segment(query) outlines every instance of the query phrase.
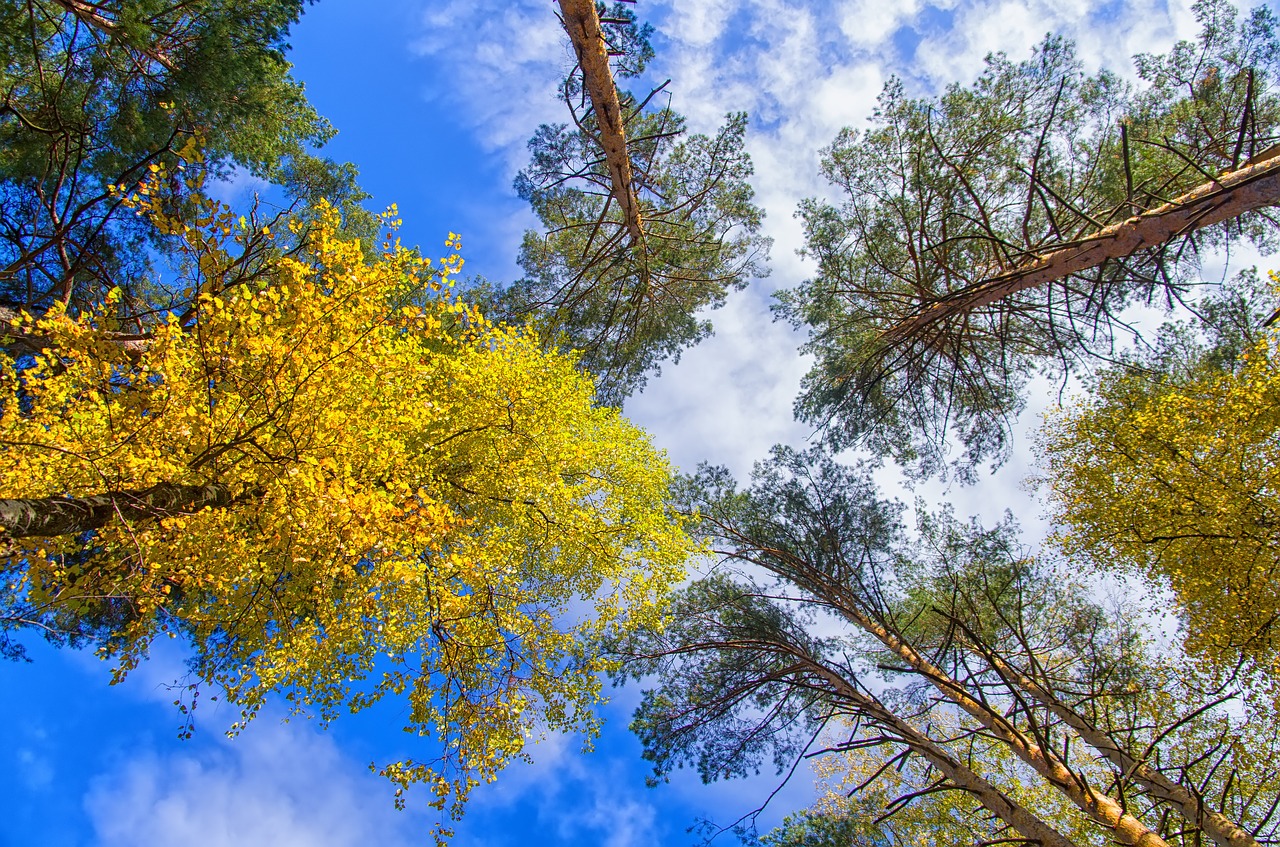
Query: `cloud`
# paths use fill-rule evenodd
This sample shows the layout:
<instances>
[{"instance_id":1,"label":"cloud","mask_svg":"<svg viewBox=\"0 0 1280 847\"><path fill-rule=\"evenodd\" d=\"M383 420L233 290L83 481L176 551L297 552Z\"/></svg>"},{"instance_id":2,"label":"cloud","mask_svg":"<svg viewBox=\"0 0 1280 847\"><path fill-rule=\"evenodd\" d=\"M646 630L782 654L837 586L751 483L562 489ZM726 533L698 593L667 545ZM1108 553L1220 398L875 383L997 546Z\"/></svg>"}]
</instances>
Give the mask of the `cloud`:
<instances>
[{"instance_id":1,"label":"cloud","mask_svg":"<svg viewBox=\"0 0 1280 847\"><path fill-rule=\"evenodd\" d=\"M572 53L550 3L519 0L497 4L481 4L463 0L425 4L419 16L420 28L410 47L429 68L423 76L425 97L449 107L448 117L468 127L482 147L508 158L512 173L524 163L524 143L540 123L567 121L565 110L556 97L557 86L572 65Z\"/></svg>"},{"instance_id":2,"label":"cloud","mask_svg":"<svg viewBox=\"0 0 1280 847\"><path fill-rule=\"evenodd\" d=\"M539 810L539 818L554 822L559 838L565 842L594 843L607 847L639 847L656 843L656 810L652 805L626 795L625 782L620 783L617 763L603 771L587 767L588 759L578 755L570 760L567 791L544 794ZM573 797L577 806L569 816L561 813L569 797Z\"/></svg>"},{"instance_id":3,"label":"cloud","mask_svg":"<svg viewBox=\"0 0 1280 847\"><path fill-rule=\"evenodd\" d=\"M842 5L838 13L840 30L852 44L873 50L882 46L905 24L912 20L921 10L920 0L904 0L894 3L884 3L877 0L857 0L857 2Z\"/></svg>"},{"instance_id":4,"label":"cloud","mask_svg":"<svg viewBox=\"0 0 1280 847\"><path fill-rule=\"evenodd\" d=\"M668 35L677 34L681 41L695 47L706 47L721 38L735 9L741 5L733 0L709 0L701 3L672 3L668 24L664 29Z\"/></svg>"},{"instance_id":5,"label":"cloud","mask_svg":"<svg viewBox=\"0 0 1280 847\"><path fill-rule=\"evenodd\" d=\"M195 844L205 846L267 844L278 846L342 847L375 843L389 845L420 843L427 833L420 830L412 840L407 834L409 818L393 810L388 784L366 772L362 765L340 752L332 739L302 725L272 723L262 720L234 741L222 740L198 753L161 755L143 751L93 779L83 803L101 847Z\"/></svg>"},{"instance_id":6,"label":"cloud","mask_svg":"<svg viewBox=\"0 0 1280 847\"><path fill-rule=\"evenodd\" d=\"M586 843L614 847L649 847L661 844L657 810L646 793L634 761L596 752L582 754L580 737L555 733L532 748L533 763L514 763L504 771L497 783L477 791L459 830L459 842L474 843L473 831L494 831L485 821L496 819L522 821L526 831L535 820L545 843ZM508 826L501 829L516 833L522 828Z\"/></svg>"},{"instance_id":7,"label":"cloud","mask_svg":"<svg viewBox=\"0 0 1280 847\"><path fill-rule=\"evenodd\" d=\"M614 701L603 708L608 722L601 749L581 754L577 737L555 736L533 748L534 763L511 765L494 785L478 790L460 827L456 843L470 846L491 843L483 835L491 835L493 845L526 844L529 832L535 828L544 844L589 844L607 847L653 847L694 841L682 834L705 819L723 826L756 809L779 785L781 778L768 768L756 777L703 784L692 768L679 769L670 775L670 782L651 789L643 785L651 767L640 760L638 742L625 733L626 720L639 701L639 685L616 690ZM801 767L794 779L781 789L759 820L765 830L777 825L784 815L813 801L814 791L807 767Z\"/></svg>"},{"instance_id":8,"label":"cloud","mask_svg":"<svg viewBox=\"0 0 1280 847\"><path fill-rule=\"evenodd\" d=\"M1124 76L1133 76L1131 57L1140 52L1166 52L1176 39L1193 37L1196 29L1188 4L1180 0L1167 4L1159 0L1138 0L1120 5L1106 0L1066 0L1062 2L1039 0L984 0L957 4L951 26L928 33L915 51L916 71L934 90L956 81L966 85L981 71L983 59L990 53L1004 52L1017 61L1028 57L1032 48L1050 32L1068 37L1077 43L1079 57L1090 72L1104 66Z\"/></svg>"},{"instance_id":9,"label":"cloud","mask_svg":"<svg viewBox=\"0 0 1280 847\"><path fill-rule=\"evenodd\" d=\"M248 201L256 195L266 194L272 186L266 179L256 176L244 168L236 166L226 176L206 183L205 189L209 196L218 201L233 206Z\"/></svg>"},{"instance_id":10,"label":"cloud","mask_svg":"<svg viewBox=\"0 0 1280 847\"><path fill-rule=\"evenodd\" d=\"M22 783L28 790L37 791L48 789L53 784L55 772L52 760L43 749L36 749L30 746L21 746L12 753L16 763L16 770ZM42 748L45 734L41 732L36 740L37 744Z\"/></svg>"},{"instance_id":11,"label":"cloud","mask_svg":"<svg viewBox=\"0 0 1280 847\"><path fill-rule=\"evenodd\" d=\"M753 462L764 458L772 445L779 442L793 443L808 436L808 428L793 422L789 409L810 362L794 352L803 337L785 324L772 322L764 297L743 294L731 296L725 308L708 314L716 323L716 335L686 353L679 364L664 366L662 376L653 379L645 392L626 403L627 416L653 434L657 444L667 450L672 461L685 472L693 472L700 461L726 465L738 475L748 472Z\"/></svg>"}]
</instances>

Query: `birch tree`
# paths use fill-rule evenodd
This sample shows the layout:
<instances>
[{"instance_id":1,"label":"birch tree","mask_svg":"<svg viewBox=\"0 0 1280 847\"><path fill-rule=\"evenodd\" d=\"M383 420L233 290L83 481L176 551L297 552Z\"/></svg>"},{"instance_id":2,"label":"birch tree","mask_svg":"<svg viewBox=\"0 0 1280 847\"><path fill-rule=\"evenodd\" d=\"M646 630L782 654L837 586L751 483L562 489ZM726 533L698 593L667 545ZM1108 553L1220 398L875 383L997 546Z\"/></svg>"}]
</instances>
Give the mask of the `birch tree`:
<instances>
[{"instance_id":1,"label":"birch tree","mask_svg":"<svg viewBox=\"0 0 1280 847\"><path fill-rule=\"evenodd\" d=\"M1201 321L1166 325L1152 350L1099 374L1091 393L1049 416L1039 440L1045 454L1042 481L1049 492L1061 547L1098 568L1135 574L1171 591L1176 600L1187 650L1225 673L1243 662L1264 679L1275 681L1280 640L1275 624L1280 614L1280 564L1276 555L1279 518L1276 433L1280 428L1280 364L1274 327L1261 327L1275 296L1273 283L1234 287L1208 303Z\"/></svg>"},{"instance_id":2,"label":"birch tree","mask_svg":"<svg viewBox=\"0 0 1280 847\"><path fill-rule=\"evenodd\" d=\"M181 637L191 646L193 676L242 708L238 731L271 699L326 722L388 698L402 699L405 728L425 739L420 759L384 765L382 773L402 787L426 782L432 804L457 815L475 784L491 780L541 732L594 729L600 672L613 666L592 644L654 620L660 596L680 572L690 546L679 519L664 504L670 474L663 455L615 411L595 405L592 385L565 356L545 352L528 332L495 326L450 291L461 262L454 252L436 265L388 240L385 254L371 261L360 243L341 236L337 212L322 208L314 214L298 251L268 263L258 283L193 295L197 315L189 325L173 314L149 332L140 351L119 344L112 301L73 317L60 308L16 319L44 341L40 353L0 359L0 620L6 652L17 652L21 632L41 631L56 641L94 648L123 675L139 664L156 638ZM205 272L232 260L209 252L238 225L221 216L182 233ZM163 220L164 210L140 195L130 201Z\"/></svg>"}]
</instances>

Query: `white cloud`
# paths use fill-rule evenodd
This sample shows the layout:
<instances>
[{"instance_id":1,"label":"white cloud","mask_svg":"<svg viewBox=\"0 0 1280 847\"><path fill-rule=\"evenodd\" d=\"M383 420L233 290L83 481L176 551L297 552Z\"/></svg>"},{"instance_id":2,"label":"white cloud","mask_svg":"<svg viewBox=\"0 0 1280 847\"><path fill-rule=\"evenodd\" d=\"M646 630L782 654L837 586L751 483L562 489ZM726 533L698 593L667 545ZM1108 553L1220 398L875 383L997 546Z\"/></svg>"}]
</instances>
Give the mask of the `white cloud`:
<instances>
[{"instance_id":1,"label":"white cloud","mask_svg":"<svg viewBox=\"0 0 1280 847\"><path fill-rule=\"evenodd\" d=\"M716 324L716 335L683 355L680 364L666 367L645 392L627 403L627 416L654 434L657 444L667 450L674 464L691 473L700 461L726 465L737 474L745 474L755 460L764 458L773 443L798 441L807 435L807 429L791 420L790 407L810 363L794 352L802 338L787 325L773 322L761 297L744 294L731 297L724 309L710 313Z\"/></svg>"},{"instance_id":2,"label":"white cloud","mask_svg":"<svg viewBox=\"0 0 1280 847\"><path fill-rule=\"evenodd\" d=\"M668 34L678 33L680 40L694 46L706 46L711 44L723 35L733 12L740 4L730 0L707 0L701 3L679 2L672 5L672 11L667 28Z\"/></svg>"},{"instance_id":3,"label":"white cloud","mask_svg":"<svg viewBox=\"0 0 1280 847\"><path fill-rule=\"evenodd\" d=\"M903 0L903 2L885 3L880 0L858 0L852 3L843 4L838 14L841 30L852 44L869 49L880 47L902 26L919 13L921 6L920 0Z\"/></svg>"},{"instance_id":4,"label":"white cloud","mask_svg":"<svg viewBox=\"0 0 1280 847\"><path fill-rule=\"evenodd\" d=\"M484 149L501 153L507 160L512 173L524 164L524 143L540 123L566 121L565 109L556 98L556 88L572 64L571 52L550 3L519 0L497 4L480 4L463 0L453 1L426 5L420 16L421 29L411 48L427 64L429 72L424 75L424 96L448 107L447 118L470 128Z\"/></svg>"},{"instance_id":5,"label":"white cloud","mask_svg":"<svg viewBox=\"0 0 1280 847\"><path fill-rule=\"evenodd\" d=\"M694 769L686 768L670 773L670 782L648 789L642 780L646 767L636 768L638 761L625 751L581 753L578 737L554 736L533 749L534 763L510 765L495 784L476 792L467 815L459 826L458 844L473 847L483 843L484 821L489 814L501 819L514 815L547 834L542 840L548 843L576 843L620 847L660 847L672 843L671 833L683 831L705 819L724 826L755 810L777 789L777 796L759 818L764 831L776 826L786 813L809 804L814 798L813 783L807 767L802 765L789 783L779 788L781 779L768 764L759 776L703 784ZM613 701L605 706L606 733L621 734L640 697L640 685L631 685L614 691ZM623 744L629 751L635 744Z\"/></svg>"},{"instance_id":6,"label":"white cloud","mask_svg":"<svg viewBox=\"0 0 1280 847\"><path fill-rule=\"evenodd\" d=\"M1094 71L1104 66L1124 76L1133 77L1131 57L1138 52L1166 52L1176 39L1193 37L1196 29L1188 4L1179 0L1167 5L1160 0L1138 0L1120 5L1102 0L1066 0L1060 3L1043 0L987 0L957 5L951 29L929 33L915 51L916 72L937 89L953 82L968 83L981 71L983 59L990 53L1004 52L1017 61L1028 57L1032 48L1050 32L1068 37L1077 43L1078 54L1088 70Z\"/></svg>"},{"instance_id":7,"label":"white cloud","mask_svg":"<svg viewBox=\"0 0 1280 847\"><path fill-rule=\"evenodd\" d=\"M540 817L546 816L554 820L558 834L565 841L575 840L601 844L605 847L639 847L656 844L656 812L652 806L634 798L625 796L619 790L616 774L603 773L583 767L588 760L575 756L572 778L576 788L580 785L589 785L586 804L579 795L573 815L558 814L566 798L549 796L540 811ZM593 838L585 837L594 833L599 835Z\"/></svg>"},{"instance_id":8,"label":"white cloud","mask_svg":"<svg viewBox=\"0 0 1280 847\"><path fill-rule=\"evenodd\" d=\"M207 182L204 189L210 197L229 206L235 206L246 203L255 196L267 193L271 188L271 183L263 178L256 176L243 167L236 166L224 177Z\"/></svg>"},{"instance_id":9,"label":"white cloud","mask_svg":"<svg viewBox=\"0 0 1280 847\"><path fill-rule=\"evenodd\" d=\"M555 843L585 843L616 847L654 847L658 846L657 811L647 799L642 782L616 758L597 753L581 753L581 737L555 734L531 748L533 763L514 763L504 771L496 784L479 789L473 796L470 809L459 830L459 843L476 843L470 829L489 812L504 814L532 814L538 827L555 833Z\"/></svg>"},{"instance_id":10,"label":"white cloud","mask_svg":"<svg viewBox=\"0 0 1280 847\"><path fill-rule=\"evenodd\" d=\"M393 809L389 784L368 773L362 765L341 753L332 739L304 726L261 721L234 741L223 740L196 753L164 755L142 752L93 780L83 802L101 847L193 844L211 847L267 843L279 847L342 847L374 843L388 845L419 843L427 836L424 830L408 837L409 818Z\"/></svg>"}]
</instances>

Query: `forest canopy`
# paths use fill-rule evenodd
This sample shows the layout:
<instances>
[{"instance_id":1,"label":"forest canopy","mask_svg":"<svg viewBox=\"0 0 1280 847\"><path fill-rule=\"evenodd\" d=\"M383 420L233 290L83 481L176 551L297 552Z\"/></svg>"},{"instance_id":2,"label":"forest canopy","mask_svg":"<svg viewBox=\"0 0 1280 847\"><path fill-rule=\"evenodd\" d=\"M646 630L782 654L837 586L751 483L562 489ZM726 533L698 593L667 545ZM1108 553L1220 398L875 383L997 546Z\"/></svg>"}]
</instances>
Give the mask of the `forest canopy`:
<instances>
[{"instance_id":1,"label":"forest canopy","mask_svg":"<svg viewBox=\"0 0 1280 847\"><path fill-rule=\"evenodd\" d=\"M605 679L630 688L634 730L656 786L687 767L705 782L776 773L778 783L816 778L818 799L760 834L756 809L729 826L746 842L781 845L996 844L1261 847L1280 838L1276 556L1277 289L1250 270L1217 287L1202 279L1223 254L1274 248L1280 187L1280 45L1272 12L1199 0L1193 39L1091 71L1069 38L1052 34L931 95L912 80L891 80L867 126L843 129L815 159L832 190L797 209L810 279L782 279L774 313L801 332L810 367L795 404L806 446L779 444L743 477L713 463L679 470L621 408L710 333L716 308L761 303L771 237L760 198L777 196L776 173L758 173L748 150L795 116L743 113L729 88L696 93L652 74L674 37L644 22L641 4L561 0L540 10L562 41L557 120L535 127L511 192L534 223L508 256L512 279L466 279L458 234L440 232L447 255L403 245L398 211L370 212L355 167L322 156L333 129L307 101L287 57L302 2L0 2L0 138L0 652L20 660L39 638L109 660L118 680L133 676L162 638L182 645L191 685L178 697L184 737L194 735L193 700L203 691L233 705L232 736L262 713L305 715L323 726L357 711L409 732L416 743L376 762L391 804L429 807L444 841L472 793L549 736L600 734ZM1060 391L1035 443L1053 533L1044 544L1009 515L970 519L950 501L1009 500L984 475L1013 455L1013 432L1047 376ZM685 369L725 441L767 422L737 419L725 392ZM752 386L765 354L751 337L740 362L721 362ZM689 404L670 403L663 429L682 438ZM898 470L915 492L911 503L887 493Z\"/></svg>"},{"instance_id":2,"label":"forest canopy","mask_svg":"<svg viewBox=\"0 0 1280 847\"><path fill-rule=\"evenodd\" d=\"M823 153L823 173L843 198L835 203L813 198L801 204L808 253L819 265L815 277L781 295L779 314L811 332L805 350L816 357L795 409L838 447L860 444L933 473L950 463L962 474L1007 455L1009 432L1034 375L1071 375L1092 360L1110 358L1135 339L1126 307L1190 305L1199 299L1201 257L1245 243L1274 248L1280 106L1275 89L1280 51L1273 14L1262 5L1243 18L1226 0L1205 0L1194 7L1201 33L1164 54L1135 57L1136 85L1108 70L1086 73L1071 42L1050 35L1021 63L996 54L973 85L953 84L938 98L911 98L897 81L887 86L867 130L845 129ZM950 439L959 444L959 457L947 460Z\"/></svg>"}]
</instances>

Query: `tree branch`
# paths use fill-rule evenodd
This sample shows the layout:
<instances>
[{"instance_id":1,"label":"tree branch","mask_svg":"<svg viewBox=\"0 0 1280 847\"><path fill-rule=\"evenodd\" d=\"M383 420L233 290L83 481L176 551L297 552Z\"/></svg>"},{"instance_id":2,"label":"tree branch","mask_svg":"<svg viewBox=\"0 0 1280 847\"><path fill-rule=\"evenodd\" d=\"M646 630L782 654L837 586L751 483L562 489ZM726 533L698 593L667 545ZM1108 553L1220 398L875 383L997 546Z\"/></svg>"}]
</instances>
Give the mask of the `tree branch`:
<instances>
[{"instance_id":1,"label":"tree branch","mask_svg":"<svg viewBox=\"0 0 1280 847\"><path fill-rule=\"evenodd\" d=\"M125 521L139 521L194 514L206 508L224 508L257 492L250 492L237 498L226 484L185 485L161 483L145 489L123 491L85 497L57 497L18 499L0 499L0 532L11 538L47 537L77 534L101 528L118 519Z\"/></svg>"},{"instance_id":2,"label":"tree branch","mask_svg":"<svg viewBox=\"0 0 1280 847\"><path fill-rule=\"evenodd\" d=\"M983 307L1013 295L1101 265L1105 261L1124 258L1144 249L1157 247L1189 233L1280 202L1280 145L1270 149L1241 167L1199 187L1151 211L1133 217L1045 253L1009 271L948 294L924 305L915 315L886 330L880 337L885 346L895 346L918 336L933 325Z\"/></svg>"},{"instance_id":3,"label":"tree branch","mask_svg":"<svg viewBox=\"0 0 1280 847\"><path fill-rule=\"evenodd\" d=\"M0 348L13 357L43 352L54 343L50 337L39 332L30 324L21 320L23 313L16 309L0 306ZM146 333L103 333L103 339L118 346L132 357L141 356L151 344L151 336Z\"/></svg>"}]
</instances>

